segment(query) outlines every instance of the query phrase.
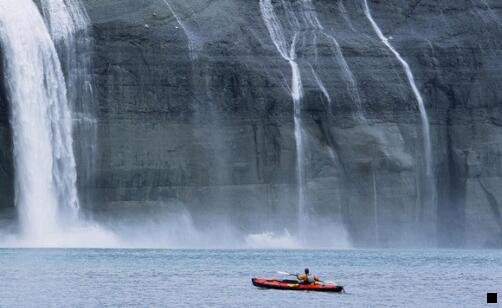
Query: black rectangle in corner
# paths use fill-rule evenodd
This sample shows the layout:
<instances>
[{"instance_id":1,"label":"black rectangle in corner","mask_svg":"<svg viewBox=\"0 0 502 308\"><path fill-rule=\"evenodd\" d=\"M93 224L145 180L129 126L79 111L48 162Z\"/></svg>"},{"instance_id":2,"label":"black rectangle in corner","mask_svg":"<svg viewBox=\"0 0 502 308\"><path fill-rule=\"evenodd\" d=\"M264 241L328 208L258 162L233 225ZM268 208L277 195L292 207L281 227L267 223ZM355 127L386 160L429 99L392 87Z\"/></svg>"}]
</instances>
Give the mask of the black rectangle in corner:
<instances>
[{"instance_id":1,"label":"black rectangle in corner","mask_svg":"<svg viewBox=\"0 0 502 308\"><path fill-rule=\"evenodd\" d=\"M487 303L497 303L497 293L487 293Z\"/></svg>"}]
</instances>

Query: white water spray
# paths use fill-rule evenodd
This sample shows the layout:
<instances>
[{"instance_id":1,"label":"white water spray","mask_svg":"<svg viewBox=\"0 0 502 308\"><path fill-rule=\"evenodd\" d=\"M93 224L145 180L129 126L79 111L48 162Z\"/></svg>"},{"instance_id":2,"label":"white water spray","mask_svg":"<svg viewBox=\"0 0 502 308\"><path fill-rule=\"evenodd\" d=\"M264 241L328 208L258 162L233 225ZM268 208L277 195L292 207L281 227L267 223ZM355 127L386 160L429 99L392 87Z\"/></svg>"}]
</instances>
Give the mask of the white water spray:
<instances>
[{"instance_id":1,"label":"white water spray","mask_svg":"<svg viewBox=\"0 0 502 308\"><path fill-rule=\"evenodd\" d=\"M58 215L60 208L77 210L78 206L76 183L75 161L72 148L72 128L71 115L66 96L66 86L55 47L36 5L30 0L0 0L0 35L5 56L6 80L11 106L16 179L16 204L20 212L20 218L23 231L27 237L34 238L56 232L60 226Z\"/></svg>"},{"instance_id":2,"label":"white water spray","mask_svg":"<svg viewBox=\"0 0 502 308\"><path fill-rule=\"evenodd\" d=\"M47 25L53 40L58 43L66 41L69 47L73 43L75 35L78 31L87 31L88 18L85 12L82 8L79 0L71 0L67 1L59 0L40 0L43 14L47 21Z\"/></svg>"},{"instance_id":3,"label":"white water spray","mask_svg":"<svg viewBox=\"0 0 502 308\"><path fill-rule=\"evenodd\" d=\"M303 246L292 236L290 234L287 229L281 234L277 234L270 232L261 233L255 234L250 234L245 238L246 248L259 249L299 249Z\"/></svg>"},{"instance_id":4,"label":"white water spray","mask_svg":"<svg viewBox=\"0 0 502 308\"><path fill-rule=\"evenodd\" d=\"M260 0L260 8L262 17L268 30L270 36L277 50L283 59L287 61L290 65L292 74L291 81L291 94L293 101L294 113L295 138L297 157L298 214L300 230L300 236L303 236L303 228L309 220L309 214L307 211L305 203L305 175L304 158L305 154L303 138L303 130L301 116L301 99L303 95L303 89L300 70L296 58L296 46L299 33L295 33L288 47L288 43L281 24L274 10L271 0ZM290 19L290 23L295 22L295 19Z\"/></svg>"},{"instance_id":5,"label":"white water spray","mask_svg":"<svg viewBox=\"0 0 502 308\"><path fill-rule=\"evenodd\" d=\"M413 93L417 101L420 113L423 133L424 160L425 162L425 189L426 187L425 195L426 205L428 209L428 214L429 218L435 217L436 204L436 189L435 180L433 172L432 151L430 132L430 126L423 98L416 84L413 74L409 65L402 57L399 53L391 44L388 38L384 35L372 16L367 0L364 0L364 13L371 24L375 32L384 45L392 52L403 67Z\"/></svg>"},{"instance_id":6,"label":"white water spray","mask_svg":"<svg viewBox=\"0 0 502 308\"><path fill-rule=\"evenodd\" d=\"M110 247L116 244L115 236L94 224L85 224L78 220L79 201L76 186L77 176L73 145L72 115L67 97L67 87L58 55L48 29L35 3L31 0L0 0L0 40L4 57L5 79L11 111L11 120L14 150L16 206L19 212L21 235L19 239L10 239L1 245L20 247Z\"/></svg>"},{"instance_id":7,"label":"white water spray","mask_svg":"<svg viewBox=\"0 0 502 308\"><path fill-rule=\"evenodd\" d=\"M79 0L40 0L42 12L51 36L58 52L66 82L68 102L71 109L77 143L74 147L79 165L79 178L87 184L91 179L94 169L94 162L96 161L97 123L95 116L91 75L88 69L91 67L89 53L91 49L91 39L88 31L90 22L86 12Z\"/></svg>"}]
</instances>

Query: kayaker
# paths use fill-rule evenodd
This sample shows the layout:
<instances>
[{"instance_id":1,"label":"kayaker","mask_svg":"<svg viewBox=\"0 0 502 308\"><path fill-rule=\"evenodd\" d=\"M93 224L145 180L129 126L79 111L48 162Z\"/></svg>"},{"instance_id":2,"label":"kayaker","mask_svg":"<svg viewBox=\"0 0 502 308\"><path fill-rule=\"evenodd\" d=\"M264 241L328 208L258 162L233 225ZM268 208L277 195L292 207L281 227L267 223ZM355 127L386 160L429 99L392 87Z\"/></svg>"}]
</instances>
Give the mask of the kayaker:
<instances>
[{"instance_id":1,"label":"kayaker","mask_svg":"<svg viewBox=\"0 0 502 308\"><path fill-rule=\"evenodd\" d=\"M317 276L313 275L311 275L309 269L305 267L304 274L300 274L296 275L297 279L303 284L315 284L320 283L320 281Z\"/></svg>"}]
</instances>

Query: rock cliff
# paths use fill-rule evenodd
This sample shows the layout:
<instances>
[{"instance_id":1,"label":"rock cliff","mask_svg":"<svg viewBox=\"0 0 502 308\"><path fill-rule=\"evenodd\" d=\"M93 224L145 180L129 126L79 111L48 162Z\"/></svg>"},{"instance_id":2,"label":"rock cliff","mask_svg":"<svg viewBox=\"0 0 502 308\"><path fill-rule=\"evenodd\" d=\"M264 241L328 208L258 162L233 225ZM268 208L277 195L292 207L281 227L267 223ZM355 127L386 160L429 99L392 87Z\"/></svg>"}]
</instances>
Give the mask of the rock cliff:
<instances>
[{"instance_id":1,"label":"rock cliff","mask_svg":"<svg viewBox=\"0 0 502 308\"><path fill-rule=\"evenodd\" d=\"M302 119L305 144L306 198L310 214L316 222L343 224L355 246L379 246L434 245L498 247L502 245L502 16L502 4L497 1L479 0L440 1L432 0L368 0L372 15L392 44L409 64L425 101L431 125L434 170L437 181L437 208L431 216L424 207L424 164L421 122L417 103L400 63L378 38L363 11L363 1L313 0L311 9L299 0L273 1L287 37L297 34L296 53L303 86ZM213 221L227 222L246 232L293 230L297 229L296 158L290 64L279 54L262 19L259 1L235 0L83 0L92 23L94 89L98 107L98 152L97 171L90 186L94 200L86 206L99 216L112 216L127 210L146 211L160 204L179 202L189 210L198 226L209 229ZM6 97L0 94L0 189L8 189L12 174ZM12 207L12 195L1 190L0 205ZM322 30L307 18L316 14Z\"/></svg>"}]
</instances>

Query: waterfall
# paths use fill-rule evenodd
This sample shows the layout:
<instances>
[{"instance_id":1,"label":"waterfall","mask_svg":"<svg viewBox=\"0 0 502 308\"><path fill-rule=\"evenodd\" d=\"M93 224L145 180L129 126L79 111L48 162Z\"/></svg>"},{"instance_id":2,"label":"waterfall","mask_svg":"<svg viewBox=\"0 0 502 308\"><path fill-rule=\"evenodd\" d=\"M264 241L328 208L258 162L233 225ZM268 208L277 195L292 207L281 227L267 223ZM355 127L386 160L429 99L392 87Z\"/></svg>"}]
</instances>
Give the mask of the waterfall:
<instances>
[{"instance_id":1,"label":"waterfall","mask_svg":"<svg viewBox=\"0 0 502 308\"><path fill-rule=\"evenodd\" d=\"M331 104L331 98L329 94L329 93L324 85L324 84L321 79L318 75L313 66L309 63L308 63L311 69L312 74L319 88L324 95L328 102L329 103Z\"/></svg>"},{"instance_id":2,"label":"waterfall","mask_svg":"<svg viewBox=\"0 0 502 308\"><path fill-rule=\"evenodd\" d=\"M11 105L11 118L15 163L15 175L16 205L19 210L21 226L24 235L33 240L42 239L44 235L58 232L61 224L60 209L76 211L79 205L76 186L76 166L72 146L72 119L67 97L65 80L55 47L41 15L32 0L0 0L0 37L5 58L6 75L5 80Z\"/></svg>"},{"instance_id":3,"label":"waterfall","mask_svg":"<svg viewBox=\"0 0 502 308\"><path fill-rule=\"evenodd\" d=\"M362 104L356 80L345 58L342 50L335 36L327 32L319 20L313 4L311 0L303 0L304 12L305 19L306 19L308 24L323 35L332 42L334 56L336 61L341 67L347 84L347 88L352 100L356 105L357 114L359 119L365 120ZM318 82L319 87L323 91L321 86ZM314 76L316 80L316 82L318 77Z\"/></svg>"},{"instance_id":4,"label":"waterfall","mask_svg":"<svg viewBox=\"0 0 502 308\"><path fill-rule=\"evenodd\" d=\"M300 236L303 236L303 228L309 220L309 214L306 208L305 201L305 184L306 186L304 159L305 153L303 138L303 126L301 116L301 99L303 95L303 89L300 70L296 57L296 46L298 38L298 32L295 33L288 47L288 41L285 36L282 26L274 10L271 0L260 0L260 6L261 14L270 36L277 50L283 59L289 63L292 75L291 80L291 94L293 102L294 112L294 130L297 158L297 175L298 197L298 215L300 231ZM290 18L290 23L295 23L294 19Z\"/></svg>"},{"instance_id":5,"label":"waterfall","mask_svg":"<svg viewBox=\"0 0 502 308\"><path fill-rule=\"evenodd\" d=\"M414 76L408 63L404 60L400 54L391 44L388 38L384 35L372 16L367 0L364 0L364 13L371 24L374 31L382 42L395 56L402 66L405 72L413 93L417 101L421 119L423 134L424 159L425 163L425 186L424 197L426 209L426 217L433 219L437 216L435 214L436 206L436 189L435 180L433 172L432 151L430 132L430 126L423 98L416 84Z\"/></svg>"},{"instance_id":6,"label":"waterfall","mask_svg":"<svg viewBox=\"0 0 502 308\"><path fill-rule=\"evenodd\" d=\"M350 18L346 8L343 2L344 1L339 1L338 6L338 8L342 15L346 23L352 31L356 33L358 32L355 28Z\"/></svg>"},{"instance_id":7,"label":"waterfall","mask_svg":"<svg viewBox=\"0 0 502 308\"><path fill-rule=\"evenodd\" d=\"M88 185L95 170L97 135L97 124L95 113L91 75L89 71L90 65L89 51L91 50L91 39L88 31L89 25L89 19L79 0L40 0L43 15L59 56L66 82L68 102L71 107L75 138L77 142L74 146L74 150L77 156L79 180Z\"/></svg>"},{"instance_id":8,"label":"waterfall","mask_svg":"<svg viewBox=\"0 0 502 308\"><path fill-rule=\"evenodd\" d=\"M199 41L199 40L195 35L183 21L170 4L167 0L162 0L168 8L185 34L187 38L188 42L188 46L191 58L194 59L197 57L197 52L200 51L200 46L197 46Z\"/></svg>"},{"instance_id":9,"label":"waterfall","mask_svg":"<svg viewBox=\"0 0 502 308\"><path fill-rule=\"evenodd\" d=\"M374 224L375 230L374 228L375 235L375 239L377 246L380 242L380 237L379 216L378 201L377 182L375 169L373 165L372 166L372 180L373 200L374 220Z\"/></svg>"}]
</instances>

